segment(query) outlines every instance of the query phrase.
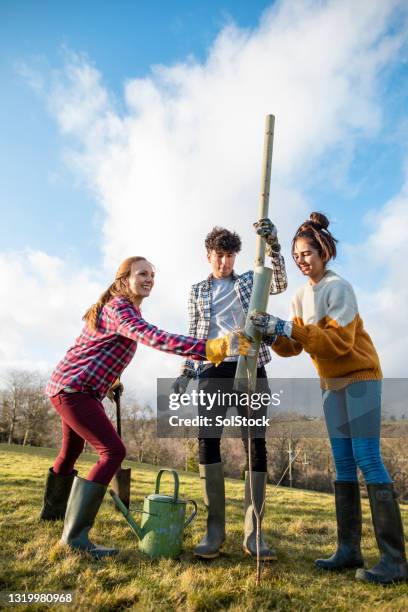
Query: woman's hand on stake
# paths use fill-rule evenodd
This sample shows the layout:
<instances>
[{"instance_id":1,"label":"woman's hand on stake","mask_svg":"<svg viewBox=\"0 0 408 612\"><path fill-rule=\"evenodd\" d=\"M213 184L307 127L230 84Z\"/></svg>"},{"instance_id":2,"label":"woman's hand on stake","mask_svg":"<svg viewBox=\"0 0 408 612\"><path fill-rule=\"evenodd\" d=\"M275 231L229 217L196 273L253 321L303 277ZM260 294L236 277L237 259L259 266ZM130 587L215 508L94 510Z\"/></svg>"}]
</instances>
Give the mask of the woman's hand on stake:
<instances>
[{"instance_id":1,"label":"woman's hand on stake","mask_svg":"<svg viewBox=\"0 0 408 612\"><path fill-rule=\"evenodd\" d=\"M264 336L284 336L291 337L292 327L292 322L283 320L271 314L261 311L255 310L250 313L250 320L254 327Z\"/></svg>"}]
</instances>

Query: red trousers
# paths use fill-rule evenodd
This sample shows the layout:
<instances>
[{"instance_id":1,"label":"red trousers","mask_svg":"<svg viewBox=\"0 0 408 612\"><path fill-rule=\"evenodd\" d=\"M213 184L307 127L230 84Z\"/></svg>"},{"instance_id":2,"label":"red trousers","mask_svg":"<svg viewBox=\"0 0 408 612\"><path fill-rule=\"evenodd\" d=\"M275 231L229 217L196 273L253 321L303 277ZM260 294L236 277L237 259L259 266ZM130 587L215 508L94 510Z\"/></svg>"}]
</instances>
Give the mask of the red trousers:
<instances>
[{"instance_id":1,"label":"red trousers","mask_svg":"<svg viewBox=\"0 0 408 612\"><path fill-rule=\"evenodd\" d=\"M61 448L53 467L55 473L64 475L72 473L75 463L82 451L86 440L94 448L99 455L99 459L88 475L87 479L104 485L108 485L121 464L126 455L126 448L105 413L102 403L88 393L70 393L62 392L50 399L54 407L61 416L63 438Z\"/></svg>"}]
</instances>

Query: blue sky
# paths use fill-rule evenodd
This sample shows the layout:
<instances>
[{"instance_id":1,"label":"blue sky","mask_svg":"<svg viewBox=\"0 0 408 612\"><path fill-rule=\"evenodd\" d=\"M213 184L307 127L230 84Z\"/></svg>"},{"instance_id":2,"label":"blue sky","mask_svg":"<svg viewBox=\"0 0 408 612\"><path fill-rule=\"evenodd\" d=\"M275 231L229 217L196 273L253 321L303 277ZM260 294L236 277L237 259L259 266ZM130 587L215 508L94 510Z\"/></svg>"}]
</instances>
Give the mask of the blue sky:
<instances>
[{"instance_id":1,"label":"blue sky","mask_svg":"<svg viewBox=\"0 0 408 612\"><path fill-rule=\"evenodd\" d=\"M98 261L98 228L100 220L95 212L93 199L84 186L73 180L61 161L62 142L57 128L42 100L35 96L19 73L19 65L26 64L45 72L60 68L64 62L66 49L84 53L102 73L104 83L116 98L118 109L122 104L123 84L128 79L148 75L152 66L158 64L170 65L184 60L191 55L203 62L216 36L225 25L232 22L245 29L255 29L263 12L271 3L263 1L243 2L121 2L120 7L111 1L102 6L97 0L72 3L67 2L3 0L0 6L0 83L2 94L0 113L0 160L3 170L1 205L8 222L1 225L0 238L4 248L23 248L28 244L34 248L46 248L57 255L62 247L75 257ZM398 137L399 125L405 121L408 83L408 66L405 49L405 61L389 63L382 77L382 94L387 100L383 127L374 137L362 140L354 152L353 159L341 177L328 183L325 175L308 189L309 196L319 209L329 209L336 214L343 236L352 242L362 240L364 225L354 226L352 232L347 229L347 215L341 214L350 207L361 216L368 210L379 205L399 190L404 180L403 165L406 124L402 137ZM339 151L333 151L332 157L335 161ZM10 226L19 230L9 232ZM21 167L25 177L21 180Z\"/></svg>"},{"instance_id":2,"label":"blue sky","mask_svg":"<svg viewBox=\"0 0 408 612\"><path fill-rule=\"evenodd\" d=\"M0 162L3 169L0 207L8 222L1 225L0 240L4 248L23 248L28 244L33 248L45 248L56 255L64 249L76 258L86 257L88 261L98 261L98 228L100 220L94 210L92 197L66 171L61 160L61 137L42 100L35 96L19 73L19 66L24 63L47 73L64 65L66 48L83 53L102 71L104 83L115 96L120 109L124 80L149 74L152 65L177 63L192 54L199 60L205 59L208 49L221 28L233 20L244 28L254 27L268 2L256 0L250 2L152 2L142 1L100 2L96 0L81 2L3 0L0 4L0 86L2 93L0 112ZM20 168L24 168L24 177L22 181Z\"/></svg>"},{"instance_id":3,"label":"blue sky","mask_svg":"<svg viewBox=\"0 0 408 612\"><path fill-rule=\"evenodd\" d=\"M153 260L158 270L157 287L144 309L148 319L173 331L186 331L186 297L189 285L208 273L201 244L214 223L228 225L242 234L245 246L237 265L240 270L252 266L253 242L252 226L258 198L264 115L277 115L272 178L271 217L277 223L290 276L290 290L270 307L283 317L287 313L291 294L302 281L290 261L289 248L292 232L312 209L326 211L341 245L337 269L355 284L364 319L378 346L388 376L405 374L402 364L406 349L401 332L406 326L403 307L397 317L393 305L407 302L402 261L405 245L402 228L406 226L408 113L407 10L404 0L324 0L228 2L35 2L3 0L0 4L0 167L0 269L6 285L1 303L0 371L12 367L50 369L78 332L82 312L105 286L123 256L143 253ZM140 371L147 380L151 371L172 376L180 360L141 348L141 357L129 377L130 384L140 384ZM300 359L284 365L285 373L310 375L310 366ZM151 381L139 391L143 397L152 395ZM31 300L28 311L24 306L28 294ZM389 338L398 334L397 347ZM273 366L279 376L280 361Z\"/></svg>"}]
</instances>

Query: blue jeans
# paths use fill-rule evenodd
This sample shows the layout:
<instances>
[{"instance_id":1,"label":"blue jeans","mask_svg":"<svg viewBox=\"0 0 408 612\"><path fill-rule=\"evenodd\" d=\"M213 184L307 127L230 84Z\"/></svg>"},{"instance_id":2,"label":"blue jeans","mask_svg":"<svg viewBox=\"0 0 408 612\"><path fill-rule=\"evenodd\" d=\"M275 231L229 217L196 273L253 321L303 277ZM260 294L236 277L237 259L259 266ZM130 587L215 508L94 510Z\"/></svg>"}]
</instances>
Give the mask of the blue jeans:
<instances>
[{"instance_id":1,"label":"blue jeans","mask_svg":"<svg viewBox=\"0 0 408 612\"><path fill-rule=\"evenodd\" d=\"M338 391L328 390L323 392L323 404L325 419L333 454L336 470L336 480L343 482L357 482L357 467L361 470L367 484L391 483L392 481L383 463L380 448L381 407L381 381L377 380L355 382Z\"/></svg>"}]
</instances>

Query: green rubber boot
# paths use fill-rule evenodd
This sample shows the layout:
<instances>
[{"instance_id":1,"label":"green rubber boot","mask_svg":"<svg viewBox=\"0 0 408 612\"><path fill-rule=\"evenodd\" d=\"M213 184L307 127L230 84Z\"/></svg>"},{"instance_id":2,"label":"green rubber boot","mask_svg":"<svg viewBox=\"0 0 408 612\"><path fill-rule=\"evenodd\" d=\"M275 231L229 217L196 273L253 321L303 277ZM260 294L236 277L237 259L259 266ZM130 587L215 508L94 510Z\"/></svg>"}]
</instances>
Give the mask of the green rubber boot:
<instances>
[{"instance_id":1,"label":"green rubber boot","mask_svg":"<svg viewBox=\"0 0 408 612\"><path fill-rule=\"evenodd\" d=\"M251 501L251 496L249 472L245 471L245 507L244 533L243 548L245 553L256 558L257 554L256 536L257 528L257 523L254 511L254 507ZM261 523L264 515L264 505L266 489L267 472L253 472L251 474L254 504L261 516ZM260 537L260 559L263 561L273 561L277 560L276 551L272 549L266 544L261 530Z\"/></svg>"},{"instance_id":2,"label":"green rubber boot","mask_svg":"<svg viewBox=\"0 0 408 612\"><path fill-rule=\"evenodd\" d=\"M368 484L367 487L376 541L381 555L379 563L371 569L358 569L356 573L356 579L373 583L384 584L389 584L408 580L408 569L405 550L405 545L402 520L399 507L394 490L393 484Z\"/></svg>"},{"instance_id":3,"label":"green rubber boot","mask_svg":"<svg viewBox=\"0 0 408 612\"><path fill-rule=\"evenodd\" d=\"M336 481L334 484L335 488L335 500L337 524L337 532L338 542L337 549L333 555L326 559L319 559L315 560L315 566L321 569L336 571L349 568L362 567L364 564L360 546L362 530L362 517L361 508L360 491L358 482L340 482Z\"/></svg>"},{"instance_id":4,"label":"green rubber boot","mask_svg":"<svg viewBox=\"0 0 408 612\"><path fill-rule=\"evenodd\" d=\"M118 550L97 545L93 543L89 540L88 534L94 523L95 518L98 512L106 492L107 486L77 477L75 477L70 496L68 501L61 543L67 545L72 549L89 552L94 558L100 558L117 554Z\"/></svg>"},{"instance_id":5,"label":"green rubber boot","mask_svg":"<svg viewBox=\"0 0 408 612\"><path fill-rule=\"evenodd\" d=\"M67 475L55 474L52 467L48 470L45 488L43 506L40 515L40 520L51 521L64 519L68 500L74 479L78 472L74 470L71 474Z\"/></svg>"},{"instance_id":6,"label":"green rubber boot","mask_svg":"<svg viewBox=\"0 0 408 612\"><path fill-rule=\"evenodd\" d=\"M206 559L212 559L218 557L220 553L220 549L225 539L225 489L223 468L223 464L221 462L213 464L199 465L199 471L203 486L203 492L204 502L207 508L207 531L203 538L193 551L195 556Z\"/></svg>"}]
</instances>

